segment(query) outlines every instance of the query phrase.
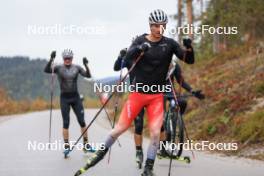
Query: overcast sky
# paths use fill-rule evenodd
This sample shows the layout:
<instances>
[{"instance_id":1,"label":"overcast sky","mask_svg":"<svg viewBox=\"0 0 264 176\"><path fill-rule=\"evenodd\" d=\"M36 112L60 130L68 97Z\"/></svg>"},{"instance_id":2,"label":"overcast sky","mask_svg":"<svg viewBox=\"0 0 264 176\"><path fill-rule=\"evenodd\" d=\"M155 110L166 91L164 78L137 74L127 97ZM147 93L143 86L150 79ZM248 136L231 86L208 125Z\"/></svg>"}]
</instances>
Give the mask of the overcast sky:
<instances>
[{"instance_id":1,"label":"overcast sky","mask_svg":"<svg viewBox=\"0 0 264 176\"><path fill-rule=\"evenodd\" d=\"M23 55L32 58L49 58L51 50L57 50L57 55L56 62L61 62L61 53L64 48L71 48L75 55L74 62L78 64L82 64L82 57L86 56L90 62L90 67L93 75L98 78L115 75L119 74L113 72L113 64L118 54L120 49L129 46L133 37L137 35L149 32L148 21L148 16L151 11L158 8L163 9L168 15L176 13L176 0L131 0L129 1L119 0L31 0L9 0L1 3L0 10L0 22L1 20L0 37L1 41L0 48L0 55L5 56ZM99 30L97 34L85 34L74 32L71 34L48 33L44 34L40 31L45 27L53 27L60 24L62 27L77 26L85 26L93 30L96 26ZM39 27L39 34L35 34L31 31L35 27ZM174 25L173 21L169 21L169 25Z\"/></svg>"}]
</instances>

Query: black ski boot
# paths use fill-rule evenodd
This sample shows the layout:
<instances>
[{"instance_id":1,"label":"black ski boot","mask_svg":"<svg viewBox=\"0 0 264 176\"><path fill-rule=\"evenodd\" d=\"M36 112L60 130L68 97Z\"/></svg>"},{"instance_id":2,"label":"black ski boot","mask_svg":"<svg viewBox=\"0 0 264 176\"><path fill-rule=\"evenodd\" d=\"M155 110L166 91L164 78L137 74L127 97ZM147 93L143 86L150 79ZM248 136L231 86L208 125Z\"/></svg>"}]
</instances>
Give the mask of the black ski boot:
<instances>
[{"instance_id":1,"label":"black ski boot","mask_svg":"<svg viewBox=\"0 0 264 176\"><path fill-rule=\"evenodd\" d=\"M143 151L141 150L136 150L136 163L138 164L138 168L141 169L142 168L143 158Z\"/></svg>"},{"instance_id":2,"label":"black ski boot","mask_svg":"<svg viewBox=\"0 0 264 176\"><path fill-rule=\"evenodd\" d=\"M172 153L168 153L170 152L165 150L166 149L160 149L162 150L158 150L157 155L158 158L160 159L167 158L165 159L170 159L171 157L170 158L171 154ZM172 157L172 159L177 159L178 158L177 155L173 154Z\"/></svg>"},{"instance_id":3,"label":"black ski boot","mask_svg":"<svg viewBox=\"0 0 264 176\"><path fill-rule=\"evenodd\" d=\"M77 171L74 176L78 176L85 172L90 168L97 164L99 161L103 159L106 154L108 150L108 148L107 148L103 150L99 150L94 153L87 161L86 165L82 168Z\"/></svg>"},{"instance_id":4,"label":"black ski boot","mask_svg":"<svg viewBox=\"0 0 264 176\"><path fill-rule=\"evenodd\" d=\"M141 176L154 176L153 169L154 164L154 160L147 159L145 165L143 173L142 172Z\"/></svg>"}]
</instances>

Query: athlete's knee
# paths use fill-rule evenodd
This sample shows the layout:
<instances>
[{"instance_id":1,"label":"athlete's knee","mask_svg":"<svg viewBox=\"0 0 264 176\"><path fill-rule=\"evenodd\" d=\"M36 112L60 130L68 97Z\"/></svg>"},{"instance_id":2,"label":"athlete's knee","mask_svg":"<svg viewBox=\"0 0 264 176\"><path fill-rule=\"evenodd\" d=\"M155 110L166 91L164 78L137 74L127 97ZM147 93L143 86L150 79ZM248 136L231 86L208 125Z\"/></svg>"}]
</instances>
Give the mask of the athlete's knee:
<instances>
[{"instance_id":1,"label":"athlete's knee","mask_svg":"<svg viewBox=\"0 0 264 176\"><path fill-rule=\"evenodd\" d=\"M151 128L150 130L150 134L151 138L155 138L158 137L159 139L160 133L160 129L155 128Z\"/></svg>"},{"instance_id":2,"label":"athlete's knee","mask_svg":"<svg viewBox=\"0 0 264 176\"><path fill-rule=\"evenodd\" d=\"M86 125L84 118L84 114L83 109L79 109L81 110L77 113L76 112L78 122L81 127L85 127Z\"/></svg>"},{"instance_id":3,"label":"athlete's knee","mask_svg":"<svg viewBox=\"0 0 264 176\"><path fill-rule=\"evenodd\" d=\"M117 139L120 135L128 129L129 128L127 128L124 126L116 125L114 128L114 130L113 128L110 134L112 137Z\"/></svg>"},{"instance_id":4,"label":"athlete's knee","mask_svg":"<svg viewBox=\"0 0 264 176\"><path fill-rule=\"evenodd\" d=\"M135 134L140 135L142 135L143 129L143 124L140 122L135 120Z\"/></svg>"},{"instance_id":5,"label":"athlete's knee","mask_svg":"<svg viewBox=\"0 0 264 176\"><path fill-rule=\"evenodd\" d=\"M161 129L161 133L165 131L164 125L162 125Z\"/></svg>"},{"instance_id":6,"label":"athlete's knee","mask_svg":"<svg viewBox=\"0 0 264 176\"><path fill-rule=\"evenodd\" d=\"M86 127L86 123L85 123L84 119L78 119L79 124L82 128Z\"/></svg>"},{"instance_id":7,"label":"athlete's knee","mask_svg":"<svg viewBox=\"0 0 264 176\"><path fill-rule=\"evenodd\" d=\"M140 127L136 126L135 129L135 134L140 135L142 135L143 131L143 127Z\"/></svg>"},{"instance_id":8,"label":"athlete's knee","mask_svg":"<svg viewBox=\"0 0 264 176\"><path fill-rule=\"evenodd\" d=\"M180 100L179 102L180 108L181 115L182 113L183 115L187 107L187 101L185 100Z\"/></svg>"}]
</instances>

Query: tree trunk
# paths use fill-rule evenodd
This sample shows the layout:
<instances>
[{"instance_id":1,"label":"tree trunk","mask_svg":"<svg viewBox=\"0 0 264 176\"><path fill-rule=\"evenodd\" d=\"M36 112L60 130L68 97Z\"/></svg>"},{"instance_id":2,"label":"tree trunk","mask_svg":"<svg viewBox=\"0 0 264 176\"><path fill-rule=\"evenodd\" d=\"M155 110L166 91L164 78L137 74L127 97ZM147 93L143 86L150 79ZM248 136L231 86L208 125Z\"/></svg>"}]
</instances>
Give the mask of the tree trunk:
<instances>
[{"instance_id":1,"label":"tree trunk","mask_svg":"<svg viewBox=\"0 0 264 176\"><path fill-rule=\"evenodd\" d=\"M203 0L200 0L200 20L203 21L203 6L204 8ZM203 46L203 35L201 32L201 40L200 41Z\"/></svg>"},{"instance_id":2,"label":"tree trunk","mask_svg":"<svg viewBox=\"0 0 264 176\"><path fill-rule=\"evenodd\" d=\"M182 0L178 0L178 19L177 28L181 27L182 25ZM182 39L182 35L179 30L178 37L178 42L180 43Z\"/></svg>"},{"instance_id":3,"label":"tree trunk","mask_svg":"<svg viewBox=\"0 0 264 176\"><path fill-rule=\"evenodd\" d=\"M193 23L193 11L192 4L192 0L187 0L187 21L189 25L190 28ZM194 36L190 31L189 36L192 40L194 37Z\"/></svg>"}]
</instances>

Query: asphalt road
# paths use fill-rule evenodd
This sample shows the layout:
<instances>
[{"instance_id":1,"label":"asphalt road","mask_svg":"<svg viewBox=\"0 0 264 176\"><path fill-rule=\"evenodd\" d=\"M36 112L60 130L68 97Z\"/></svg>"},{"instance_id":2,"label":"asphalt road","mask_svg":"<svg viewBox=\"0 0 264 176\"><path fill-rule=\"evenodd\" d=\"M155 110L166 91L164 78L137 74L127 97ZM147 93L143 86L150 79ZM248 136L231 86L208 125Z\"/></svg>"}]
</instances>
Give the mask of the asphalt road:
<instances>
[{"instance_id":1,"label":"asphalt road","mask_svg":"<svg viewBox=\"0 0 264 176\"><path fill-rule=\"evenodd\" d=\"M70 158L64 160L62 150L39 150L35 151L27 149L29 142L33 143L34 141L39 145L40 149L43 149L41 145L48 142L49 111L38 112L12 116L0 117L0 148L0 176L73 176L76 170L83 166L88 156L79 150L75 150L70 154ZM209 154L202 152L196 152L196 159L192 160L191 164L187 164L173 161L172 176L202 176L206 175L221 176L263 176L264 170L264 162L253 161L244 159L240 159ZM133 141L133 134L127 132L119 139L122 146L121 149L116 143L112 149L110 164L107 162L108 156L101 162L83 175L98 176L139 176L142 171L136 168L135 157L135 149ZM89 130L89 141L97 143L102 142L110 130L108 122L103 113ZM61 134L62 121L60 111L56 110L53 115L52 129L52 142L58 141L62 139ZM158 160L157 158L154 171L157 176L166 176L168 172L168 166L169 160ZM75 116L71 114L70 139L75 141L80 134L79 128ZM86 110L86 121L89 122L97 110ZM144 143L145 149L149 141L145 138ZM183 155L192 156L188 152Z\"/></svg>"}]
</instances>

